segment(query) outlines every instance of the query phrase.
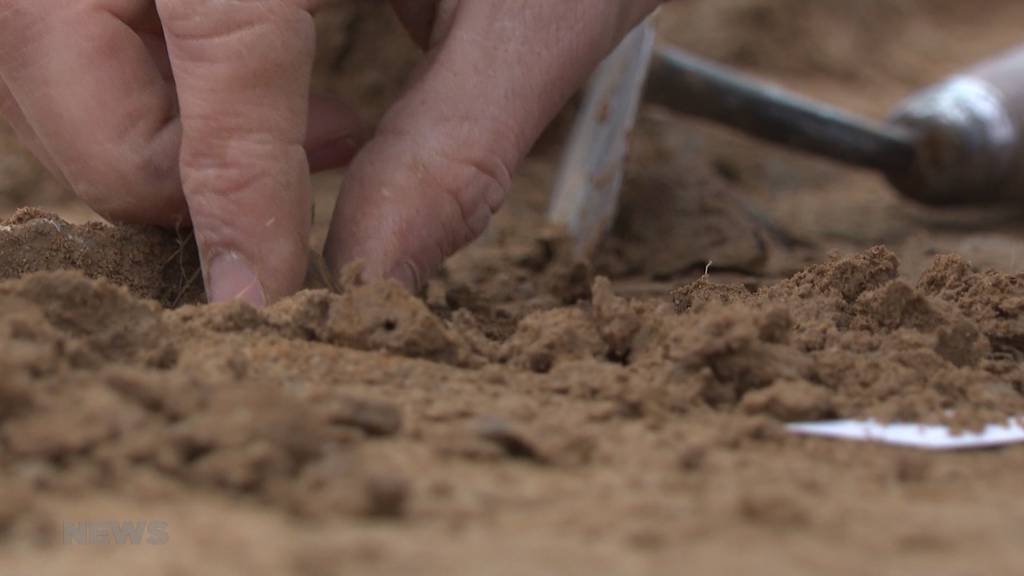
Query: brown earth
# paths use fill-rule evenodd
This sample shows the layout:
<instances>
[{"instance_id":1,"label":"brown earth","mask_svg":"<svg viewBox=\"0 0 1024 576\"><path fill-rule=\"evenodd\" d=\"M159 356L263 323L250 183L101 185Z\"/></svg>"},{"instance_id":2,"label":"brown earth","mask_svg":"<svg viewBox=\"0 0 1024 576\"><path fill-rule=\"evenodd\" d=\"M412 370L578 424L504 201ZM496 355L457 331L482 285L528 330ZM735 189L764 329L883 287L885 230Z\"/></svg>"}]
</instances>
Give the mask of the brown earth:
<instances>
[{"instance_id":1,"label":"brown earth","mask_svg":"<svg viewBox=\"0 0 1024 576\"><path fill-rule=\"evenodd\" d=\"M940 455L787 436L784 422L844 417L945 421L966 427L1024 412L1024 282L1017 256L1022 234L1015 215L927 211L900 201L880 179L753 143L725 131L648 109L639 129L621 215L599 257L591 265L569 262L556 235L539 227L557 151L560 121L521 172L509 203L483 241L454 259L419 299L390 284L345 283L338 293L311 289L260 312L238 305L203 306L194 248L187 233L79 224L89 216L3 135L0 142L0 248L0 574L116 573L309 574L654 574L1019 574L1024 563L1017 536L1024 514L1018 494L1024 449ZM1024 5L1008 0L977 6L951 0L695 0L667 6L661 20L664 39L875 117L910 90L1017 40ZM382 111L417 56L384 9L367 3L323 15L319 89L345 95L374 117ZM166 522L167 544L85 545L65 542L67 526L87 522ZM318 216L328 214L338 174L318 178Z\"/></svg>"}]
</instances>

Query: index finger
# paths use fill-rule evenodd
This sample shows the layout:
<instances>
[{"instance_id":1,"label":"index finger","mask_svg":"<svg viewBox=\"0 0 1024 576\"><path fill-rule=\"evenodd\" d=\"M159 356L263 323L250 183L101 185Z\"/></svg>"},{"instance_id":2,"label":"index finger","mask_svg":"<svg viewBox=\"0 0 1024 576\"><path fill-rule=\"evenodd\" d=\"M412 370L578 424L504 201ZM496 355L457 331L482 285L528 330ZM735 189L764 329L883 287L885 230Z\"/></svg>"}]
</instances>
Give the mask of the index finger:
<instances>
[{"instance_id":1,"label":"index finger","mask_svg":"<svg viewBox=\"0 0 1024 576\"><path fill-rule=\"evenodd\" d=\"M200 251L207 291L211 301L240 299L258 307L300 289L306 268L311 199L308 161L303 147L315 42L311 0L252 0L228 3L222 0L157 0L177 89L183 131L180 162L182 183Z\"/></svg>"}]
</instances>

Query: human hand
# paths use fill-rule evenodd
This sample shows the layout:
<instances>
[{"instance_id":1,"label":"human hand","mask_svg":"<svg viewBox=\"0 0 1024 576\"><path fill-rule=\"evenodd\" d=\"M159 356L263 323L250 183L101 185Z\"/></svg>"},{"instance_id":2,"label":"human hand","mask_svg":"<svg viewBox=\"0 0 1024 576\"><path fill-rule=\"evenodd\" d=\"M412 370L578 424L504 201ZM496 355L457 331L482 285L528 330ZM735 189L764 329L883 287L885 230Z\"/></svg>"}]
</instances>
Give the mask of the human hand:
<instances>
[{"instance_id":1,"label":"human hand","mask_svg":"<svg viewBox=\"0 0 1024 576\"><path fill-rule=\"evenodd\" d=\"M238 298L259 306L300 289L306 271L310 207L309 170L343 165L359 149L360 129L353 115L337 102L310 101L309 88L315 41L311 13L329 0L0 0L0 112L39 159L95 210L111 220L175 226L192 223L211 302ZM551 119L621 37L659 4L659 0L393 0L396 11L427 55L408 88L352 163L335 211L325 253L333 272L359 258L369 278L393 277L414 290L448 256L478 236L502 202L514 170Z\"/></svg>"}]
</instances>

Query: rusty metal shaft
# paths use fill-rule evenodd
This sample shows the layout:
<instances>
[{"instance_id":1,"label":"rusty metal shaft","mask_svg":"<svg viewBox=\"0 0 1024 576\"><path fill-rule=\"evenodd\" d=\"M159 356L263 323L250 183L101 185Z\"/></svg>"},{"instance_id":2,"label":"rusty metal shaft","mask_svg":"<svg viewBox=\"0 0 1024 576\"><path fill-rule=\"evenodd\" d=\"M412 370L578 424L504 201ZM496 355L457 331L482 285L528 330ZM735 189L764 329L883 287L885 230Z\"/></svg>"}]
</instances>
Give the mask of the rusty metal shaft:
<instances>
[{"instance_id":1,"label":"rusty metal shaft","mask_svg":"<svg viewBox=\"0 0 1024 576\"><path fill-rule=\"evenodd\" d=\"M781 89L672 48L662 47L657 51L649 74L647 99L679 113L705 118L762 139L848 164L881 171L887 174L903 172L912 164L915 152L914 143L910 132L899 127L870 122L835 108L808 100Z\"/></svg>"},{"instance_id":2,"label":"rusty metal shaft","mask_svg":"<svg viewBox=\"0 0 1024 576\"><path fill-rule=\"evenodd\" d=\"M886 124L867 121L835 108L806 99L674 49L660 48L650 69L648 99L677 112L709 119L762 139L842 162L880 171L906 196L929 205L1024 205L1024 45L986 61L906 99Z\"/></svg>"}]
</instances>

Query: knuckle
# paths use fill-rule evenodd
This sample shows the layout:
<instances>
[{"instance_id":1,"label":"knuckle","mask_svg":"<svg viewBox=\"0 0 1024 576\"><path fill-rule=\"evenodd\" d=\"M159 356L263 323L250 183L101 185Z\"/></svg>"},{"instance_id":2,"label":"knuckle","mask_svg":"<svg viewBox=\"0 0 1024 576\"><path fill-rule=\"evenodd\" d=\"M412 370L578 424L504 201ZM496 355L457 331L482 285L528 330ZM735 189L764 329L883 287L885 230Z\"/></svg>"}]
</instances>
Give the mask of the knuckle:
<instances>
[{"instance_id":1,"label":"knuckle","mask_svg":"<svg viewBox=\"0 0 1024 576\"><path fill-rule=\"evenodd\" d=\"M222 85L260 85L268 90L275 86L283 90L281 79L307 73L306 68L311 68L315 54L315 24L311 14L291 0L240 0L233 2L218 0L157 0L163 30L172 54L172 58L183 77L182 83L193 82L218 83Z\"/></svg>"},{"instance_id":2,"label":"knuckle","mask_svg":"<svg viewBox=\"0 0 1024 576\"><path fill-rule=\"evenodd\" d=\"M266 24L284 24L297 18L304 20L310 19L310 12L314 4L314 0L244 0L233 2L225 2L221 0L155 0L160 19L167 33L179 39L198 40L213 39L233 35Z\"/></svg>"},{"instance_id":3,"label":"knuckle","mask_svg":"<svg viewBox=\"0 0 1024 576\"><path fill-rule=\"evenodd\" d=\"M447 255L454 253L457 249L479 237L486 229L492 216L502 205L504 198L511 186L511 170L499 157L480 156L465 158L458 157L446 160L444 171L450 178L440 189L453 208L452 224L446 235L448 241L442 251Z\"/></svg>"},{"instance_id":4,"label":"knuckle","mask_svg":"<svg viewBox=\"0 0 1024 576\"><path fill-rule=\"evenodd\" d=\"M265 175L265 170L246 161L234 159L227 153L223 152L210 154L203 150L183 150L180 163L182 184L187 194L199 196L233 197L253 187Z\"/></svg>"},{"instance_id":5,"label":"knuckle","mask_svg":"<svg viewBox=\"0 0 1024 576\"><path fill-rule=\"evenodd\" d=\"M286 190L296 200L309 177L302 143L290 143L266 134L251 134L224 139L210 138L204 140L202 145L183 145L179 163L183 190L196 216L201 218L203 213L228 211L241 206L248 206L255 202L281 201ZM260 210L270 210L271 206L263 206Z\"/></svg>"}]
</instances>

